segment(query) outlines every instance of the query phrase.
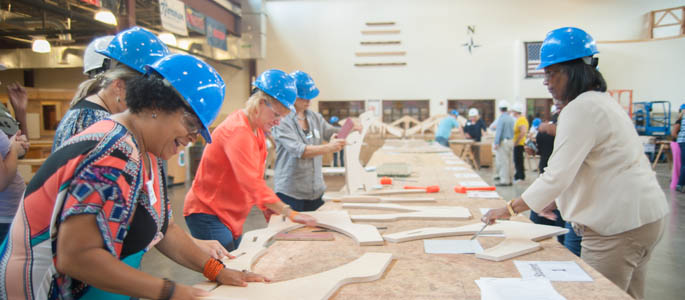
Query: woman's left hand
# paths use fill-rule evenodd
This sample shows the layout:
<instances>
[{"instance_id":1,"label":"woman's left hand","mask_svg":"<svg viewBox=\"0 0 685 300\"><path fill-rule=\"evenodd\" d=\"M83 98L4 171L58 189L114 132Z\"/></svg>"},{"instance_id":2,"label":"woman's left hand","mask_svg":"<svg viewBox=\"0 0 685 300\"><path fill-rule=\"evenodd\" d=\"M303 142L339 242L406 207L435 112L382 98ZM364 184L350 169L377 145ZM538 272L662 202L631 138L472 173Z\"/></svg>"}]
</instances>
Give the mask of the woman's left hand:
<instances>
[{"instance_id":1,"label":"woman's left hand","mask_svg":"<svg viewBox=\"0 0 685 300\"><path fill-rule=\"evenodd\" d=\"M247 286L247 282L270 282L270 279L262 275L250 272L244 271L243 272L227 268L223 268L220 272L216 278L216 281L221 284L227 285L240 286Z\"/></svg>"},{"instance_id":2,"label":"woman's left hand","mask_svg":"<svg viewBox=\"0 0 685 300\"><path fill-rule=\"evenodd\" d=\"M490 209L481 219L481 221L489 225L490 225L494 224L496 220L505 219L509 219L511 216L507 208L503 206L503 208L494 209Z\"/></svg>"},{"instance_id":3,"label":"woman's left hand","mask_svg":"<svg viewBox=\"0 0 685 300\"><path fill-rule=\"evenodd\" d=\"M234 258L217 240L202 240L193 238L196 245L213 258L221 260L222 258L227 257L230 259Z\"/></svg>"}]
</instances>

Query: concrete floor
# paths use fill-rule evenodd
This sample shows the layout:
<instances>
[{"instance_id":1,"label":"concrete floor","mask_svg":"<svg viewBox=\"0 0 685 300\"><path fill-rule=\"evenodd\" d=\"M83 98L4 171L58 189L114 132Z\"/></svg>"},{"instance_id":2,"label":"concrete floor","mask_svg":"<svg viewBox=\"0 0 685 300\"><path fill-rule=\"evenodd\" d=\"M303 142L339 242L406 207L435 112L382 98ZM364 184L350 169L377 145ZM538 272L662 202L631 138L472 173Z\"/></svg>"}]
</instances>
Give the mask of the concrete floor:
<instances>
[{"instance_id":1,"label":"concrete floor","mask_svg":"<svg viewBox=\"0 0 685 300\"><path fill-rule=\"evenodd\" d=\"M662 162L656 169L658 180L665 192L671 208L671 212L665 234L660 242L649 263L647 278L646 299L662 300L675 299L682 299L685 294L685 286L680 276L685 268L685 194L674 192L668 188L671 179L670 166ZM166 277L184 284L193 284L204 280L203 276L174 263L154 249L143 258L142 270L158 277ZM183 201L187 190L187 186L176 186L170 189L170 196L174 212L174 221L184 228L186 227L182 214ZM519 196L537 176L537 172L528 171L526 180L510 187L501 187L497 189L505 200ZM245 231L261 228L266 226L263 215L254 208L246 220ZM493 168L484 168L477 172L488 182L492 184Z\"/></svg>"}]
</instances>

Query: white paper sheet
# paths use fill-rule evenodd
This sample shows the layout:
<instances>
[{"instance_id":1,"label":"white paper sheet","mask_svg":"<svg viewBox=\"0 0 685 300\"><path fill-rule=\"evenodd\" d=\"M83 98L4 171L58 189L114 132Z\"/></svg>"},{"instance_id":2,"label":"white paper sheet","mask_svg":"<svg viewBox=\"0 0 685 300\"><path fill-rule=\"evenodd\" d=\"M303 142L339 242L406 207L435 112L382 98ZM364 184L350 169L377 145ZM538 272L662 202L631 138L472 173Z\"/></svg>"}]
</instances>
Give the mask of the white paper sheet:
<instances>
[{"instance_id":1,"label":"white paper sheet","mask_svg":"<svg viewBox=\"0 0 685 300\"><path fill-rule=\"evenodd\" d=\"M432 254L471 254L484 252L478 240L424 240L424 247L425 253Z\"/></svg>"},{"instance_id":2,"label":"white paper sheet","mask_svg":"<svg viewBox=\"0 0 685 300\"><path fill-rule=\"evenodd\" d=\"M481 177L477 174L473 173L457 173L453 175L455 176L455 177L460 179L469 178L479 178Z\"/></svg>"},{"instance_id":3,"label":"white paper sheet","mask_svg":"<svg viewBox=\"0 0 685 300\"><path fill-rule=\"evenodd\" d=\"M464 162L457 160L445 160L444 162L449 165L465 164L464 163Z\"/></svg>"},{"instance_id":4,"label":"white paper sheet","mask_svg":"<svg viewBox=\"0 0 685 300\"><path fill-rule=\"evenodd\" d=\"M479 280L475 280L481 291L481 300L566 300L566 298L560 295L554 288L548 279L540 278L525 279L519 278L487 278L483 277Z\"/></svg>"},{"instance_id":5,"label":"white paper sheet","mask_svg":"<svg viewBox=\"0 0 685 300\"><path fill-rule=\"evenodd\" d=\"M545 278L554 281L590 282L594 280L576 263L572 261L515 261L514 262L522 277L523 278Z\"/></svg>"},{"instance_id":6,"label":"white paper sheet","mask_svg":"<svg viewBox=\"0 0 685 300\"><path fill-rule=\"evenodd\" d=\"M471 180L469 181L460 181L459 184L460 186L467 187L486 187L490 185L481 180Z\"/></svg>"},{"instance_id":7,"label":"white paper sheet","mask_svg":"<svg viewBox=\"0 0 685 300\"><path fill-rule=\"evenodd\" d=\"M494 198L499 199L500 195L495 191L467 191L467 196L470 198Z\"/></svg>"}]
</instances>

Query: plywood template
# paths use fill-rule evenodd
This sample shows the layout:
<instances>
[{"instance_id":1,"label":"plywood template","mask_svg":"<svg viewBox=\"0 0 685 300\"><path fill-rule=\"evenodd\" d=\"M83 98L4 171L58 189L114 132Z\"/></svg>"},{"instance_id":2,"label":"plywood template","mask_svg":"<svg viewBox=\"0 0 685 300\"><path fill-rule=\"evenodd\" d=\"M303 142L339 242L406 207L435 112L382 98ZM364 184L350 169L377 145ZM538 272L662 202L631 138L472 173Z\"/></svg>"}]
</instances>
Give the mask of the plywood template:
<instances>
[{"instance_id":1,"label":"plywood template","mask_svg":"<svg viewBox=\"0 0 685 300\"><path fill-rule=\"evenodd\" d=\"M304 226L303 224L295 223L286 218L285 220L277 216L273 216L266 228L257 230L250 231L244 234L241 242L239 248L230 253L237 258L229 260L224 258L224 262L227 267L238 270L251 270L252 265L263 253L266 249L267 244L271 238L279 233L296 229ZM349 236L354 239L360 246L375 245L383 245L383 240L375 226L364 224L354 224L346 211L317 211L307 213L316 218L318 223L318 227L329 229Z\"/></svg>"},{"instance_id":2,"label":"plywood template","mask_svg":"<svg viewBox=\"0 0 685 300\"><path fill-rule=\"evenodd\" d=\"M329 299L341 286L351 283L375 281L381 277L391 262L393 258L391 253L374 253L370 252L363 255L350 263L328 271L292 280L272 283L249 283L247 287L221 286L210 292L210 296L203 299L221 300L242 299L248 300L267 299L319 300Z\"/></svg>"},{"instance_id":3,"label":"plywood template","mask_svg":"<svg viewBox=\"0 0 685 300\"><path fill-rule=\"evenodd\" d=\"M536 241L540 241L552 237L568 233L568 229L555 226L543 225L525 222L509 221L496 221L498 222L487 227L483 232L483 234L503 233L508 238L521 238ZM429 227L382 235L387 242L398 243L422 239L441 237L467 235L472 235L479 231L484 224L480 222L457 227Z\"/></svg>"},{"instance_id":4,"label":"plywood template","mask_svg":"<svg viewBox=\"0 0 685 300\"><path fill-rule=\"evenodd\" d=\"M394 204L381 204L359 203L344 203L342 208L349 209L355 208L362 209L372 209L398 211L404 211L401 213L379 214L355 215L351 215L352 221L385 221L408 220L465 220L471 218L471 214L467 208L455 206L406 206Z\"/></svg>"},{"instance_id":5,"label":"plywood template","mask_svg":"<svg viewBox=\"0 0 685 300\"><path fill-rule=\"evenodd\" d=\"M542 249L539 243L523 238L507 238L502 242L493 247L487 249L482 252L475 255L478 258L494 261L501 261L533 252Z\"/></svg>"},{"instance_id":6,"label":"plywood template","mask_svg":"<svg viewBox=\"0 0 685 300\"><path fill-rule=\"evenodd\" d=\"M482 232L483 234L502 233L506 236L505 240L494 247L488 248L483 252L475 256L479 258L496 261L500 261L539 250L541 247L537 242L548 238L568 233L568 229L555 226L541 225L532 223L511 221L500 221L489 226ZM430 227L383 235L384 239L389 242L398 243L421 239L451 236L468 235L472 235L479 231L482 227L484 223L476 223L458 227Z\"/></svg>"},{"instance_id":7,"label":"plywood template","mask_svg":"<svg viewBox=\"0 0 685 300\"><path fill-rule=\"evenodd\" d=\"M427 202L436 202L437 200L431 197L406 198L394 197L385 197L369 195L342 195L340 196L328 196L326 200L330 199L336 202L355 203L414 203L418 202L422 203Z\"/></svg>"}]
</instances>

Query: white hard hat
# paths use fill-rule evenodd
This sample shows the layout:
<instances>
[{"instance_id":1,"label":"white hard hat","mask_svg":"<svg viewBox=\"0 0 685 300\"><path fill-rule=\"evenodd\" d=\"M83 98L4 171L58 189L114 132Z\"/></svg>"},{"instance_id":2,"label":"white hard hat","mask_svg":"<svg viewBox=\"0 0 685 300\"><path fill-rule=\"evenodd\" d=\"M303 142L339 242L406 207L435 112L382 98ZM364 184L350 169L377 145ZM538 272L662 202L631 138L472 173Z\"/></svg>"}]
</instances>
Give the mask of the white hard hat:
<instances>
[{"instance_id":1,"label":"white hard hat","mask_svg":"<svg viewBox=\"0 0 685 300\"><path fill-rule=\"evenodd\" d=\"M83 60L84 75L88 75L89 72L103 67L103 63L107 57L103 55L96 52L96 50L102 50L106 48L114 37L112 34L107 36L99 37L92 41L87 47L84 53Z\"/></svg>"},{"instance_id":2,"label":"white hard hat","mask_svg":"<svg viewBox=\"0 0 685 300\"><path fill-rule=\"evenodd\" d=\"M468 112L468 115L469 117L478 116L479 114L478 110L475 108L470 108Z\"/></svg>"},{"instance_id":3,"label":"white hard hat","mask_svg":"<svg viewBox=\"0 0 685 300\"><path fill-rule=\"evenodd\" d=\"M521 104L520 103L516 103L512 106L511 110L514 111L521 113L523 112L523 108Z\"/></svg>"},{"instance_id":4,"label":"white hard hat","mask_svg":"<svg viewBox=\"0 0 685 300\"><path fill-rule=\"evenodd\" d=\"M503 108L508 108L509 106L509 104L506 99L505 101L504 99L502 100L500 100L498 107L498 108L502 109Z\"/></svg>"}]
</instances>

